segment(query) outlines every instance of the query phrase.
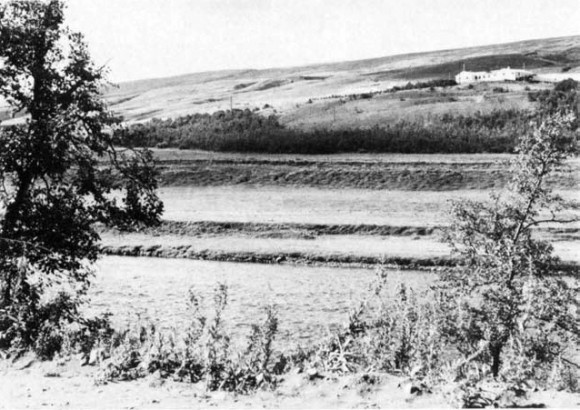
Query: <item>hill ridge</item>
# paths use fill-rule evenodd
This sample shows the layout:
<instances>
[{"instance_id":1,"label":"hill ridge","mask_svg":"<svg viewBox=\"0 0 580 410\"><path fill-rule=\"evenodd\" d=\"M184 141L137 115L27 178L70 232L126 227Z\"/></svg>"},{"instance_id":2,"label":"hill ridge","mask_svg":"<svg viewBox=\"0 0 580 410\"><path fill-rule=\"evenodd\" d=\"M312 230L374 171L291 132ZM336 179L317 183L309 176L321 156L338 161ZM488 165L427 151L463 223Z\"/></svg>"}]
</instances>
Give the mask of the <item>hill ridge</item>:
<instances>
[{"instance_id":1,"label":"hill ridge","mask_svg":"<svg viewBox=\"0 0 580 410\"><path fill-rule=\"evenodd\" d=\"M105 95L112 109L122 115L130 122L148 120L155 117L168 118L199 112L213 112L231 108L271 108L263 113L294 116L296 109L312 100L331 96L382 90L411 81L421 81L436 78L449 78L459 72L464 62L474 70L494 69L507 65L530 68L542 72L560 72L565 68L571 72L580 71L580 35L576 35L461 48L401 54L367 59L278 68L258 69L235 69L199 72L169 77L138 80L120 83L116 88L111 87L105 90Z\"/></svg>"}]
</instances>

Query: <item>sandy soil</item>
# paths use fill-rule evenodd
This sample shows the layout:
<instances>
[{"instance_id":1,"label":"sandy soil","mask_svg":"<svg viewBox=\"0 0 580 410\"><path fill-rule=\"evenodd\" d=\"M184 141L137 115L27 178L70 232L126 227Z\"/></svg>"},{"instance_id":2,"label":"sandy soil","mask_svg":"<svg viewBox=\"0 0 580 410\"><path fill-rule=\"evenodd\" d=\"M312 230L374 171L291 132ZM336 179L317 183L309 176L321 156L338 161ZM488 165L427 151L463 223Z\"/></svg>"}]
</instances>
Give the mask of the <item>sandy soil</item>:
<instances>
[{"instance_id":1,"label":"sandy soil","mask_svg":"<svg viewBox=\"0 0 580 410\"><path fill-rule=\"evenodd\" d=\"M289 409L322 408L452 408L444 395L451 387L433 393L411 394L409 383L398 377L380 374L376 383L370 384L364 381L361 375L343 376L310 382L304 374L288 374L275 391L259 391L250 395L238 395L222 392L207 393L200 384L187 384L157 379L153 376L135 381L95 385L93 375L95 367L81 367L77 360L58 363L38 363L29 358L25 358L13 364L0 363L0 409L52 408L63 409L159 409L220 408L285 408ZM526 402L533 404L542 404L551 408L577 408L580 404L580 395L562 392L549 391L533 393Z\"/></svg>"},{"instance_id":2,"label":"sandy soil","mask_svg":"<svg viewBox=\"0 0 580 410\"><path fill-rule=\"evenodd\" d=\"M207 408L211 407L228 408L374 408L386 407L405 408L430 407L449 407L441 396L427 395L410 395L408 385L399 386L402 380L389 376L383 376L384 380L376 385L368 385L359 381L353 376L315 382L309 382L304 374L289 375L276 391L260 391L252 395L244 396L221 392L208 394L202 386L160 380L152 377L131 382L122 382L96 386L92 374L96 368L82 367L73 361L60 366L56 364L34 363L24 370L15 370L30 363L24 360L11 367L4 366L0 374L0 409L42 408L131 409L164 409Z\"/></svg>"}]
</instances>

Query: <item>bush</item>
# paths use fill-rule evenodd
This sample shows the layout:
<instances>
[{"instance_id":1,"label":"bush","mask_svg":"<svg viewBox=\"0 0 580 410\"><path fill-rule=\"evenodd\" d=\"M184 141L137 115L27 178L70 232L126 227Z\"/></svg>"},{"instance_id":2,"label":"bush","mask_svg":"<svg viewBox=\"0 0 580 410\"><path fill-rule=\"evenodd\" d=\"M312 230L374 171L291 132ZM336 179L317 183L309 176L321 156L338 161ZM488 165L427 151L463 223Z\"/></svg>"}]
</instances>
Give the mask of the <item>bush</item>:
<instances>
[{"instance_id":1,"label":"bush","mask_svg":"<svg viewBox=\"0 0 580 410\"><path fill-rule=\"evenodd\" d=\"M376 278L366 299L350 312L348 322L344 329L334 334L326 341L307 352L299 352L300 360L307 366L316 370L316 374L335 374L385 372L421 378L424 382L439 368L443 355L442 347L437 338L437 305L426 302L420 302L426 295L417 295L414 290L402 284L397 287L394 296L389 294L390 286L386 270L378 269ZM295 358L290 359L295 362Z\"/></svg>"},{"instance_id":2,"label":"bush","mask_svg":"<svg viewBox=\"0 0 580 410\"><path fill-rule=\"evenodd\" d=\"M539 117L546 117L557 113L564 114L570 112L576 117L575 122L571 125L576 129L578 126L578 118L580 114L580 98L578 94L578 82L571 79L567 79L556 84L552 90L544 90L528 93L528 98L530 102L539 102L538 113Z\"/></svg>"},{"instance_id":3,"label":"bush","mask_svg":"<svg viewBox=\"0 0 580 410\"><path fill-rule=\"evenodd\" d=\"M273 345L278 329L278 321L275 308L271 306L266 308L266 317L262 325L253 325L246 349L240 353L232 352L230 344L231 338L223 320L223 315L228 303L228 292L226 284L219 284L214 293L214 312L212 318L204 314L201 299L191 290L188 306L191 316L190 324L183 334L172 331L161 331L153 324L142 325L116 333L110 338L106 348L107 352L97 375L97 381L101 383L117 380L131 380L155 373L162 378L169 378L196 383L203 380L208 390L224 390L245 393L261 387L275 386L276 380L272 358L274 354Z\"/></svg>"},{"instance_id":4,"label":"bush","mask_svg":"<svg viewBox=\"0 0 580 410\"><path fill-rule=\"evenodd\" d=\"M446 238L461 261L457 268L442 275L437 291L445 314L441 334L445 341L455 346L464 357L479 366L482 381L488 375L513 387L527 381L545 387L551 369L560 362L568 347L577 343L580 330L575 316L576 292L557 272L551 245L532 236L532 228L545 223L563 223L569 220L559 218L554 209L560 209L561 199L544 186L546 177L576 149L573 134L574 115L553 114L534 126L534 131L522 136L513 165L513 179L506 196L493 195L488 203L464 201L455 203L453 209L453 223ZM545 219L543 214L552 209L552 217Z\"/></svg>"}]
</instances>

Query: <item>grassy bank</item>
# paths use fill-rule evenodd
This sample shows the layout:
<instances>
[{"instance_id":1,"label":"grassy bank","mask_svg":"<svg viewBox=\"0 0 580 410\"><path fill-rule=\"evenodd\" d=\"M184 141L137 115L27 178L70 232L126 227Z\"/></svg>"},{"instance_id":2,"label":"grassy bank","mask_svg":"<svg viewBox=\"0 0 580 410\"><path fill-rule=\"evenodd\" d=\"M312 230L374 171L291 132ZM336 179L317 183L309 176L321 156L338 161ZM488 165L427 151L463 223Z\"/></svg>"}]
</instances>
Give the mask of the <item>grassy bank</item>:
<instances>
[{"instance_id":1,"label":"grassy bank","mask_svg":"<svg viewBox=\"0 0 580 410\"><path fill-rule=\"evenodd\" d=\"M235 160L206 159L202 160L171 162L159 162L160 182L162 186L205 186L238 185L299 186L331 188L346 188L392 190L419 190L442 191L464 189L496 189L504 187L511 175L507 166L493 162L473 164L403 163L392 164L384 162L369 163L320 161L299 161ZM558 189L574 189L580 180L576 169L562 168L549 179L548 184Z\"/></svg>"},{"instance_id":2,"label":"grassy bank","mask_svg":"<svg viewBox=\"0 0 580 410\"><path fill-rule=\"evenodd\" d=\"M445 226L398 226L371 224L327 224L239 222L202 221L175 221L165 220L159 226L142 228L138 234L153 237L168 235L190 237L209 237L228 236L249 237L267 239L314 239L321 236L350 235L365 236L405 236L424 237L441 235ZM580 227L545 227L537 229L537 234L552 241L569 241L580 240ZM98 232L103 235L120 235L119 231L101 226Z\"/></svg>"},{"instance_id":3,"label":"grassy bank","mask_svg":"<svg viewBox=\"0 0 580 410\"><path fill-rule=\"evenodd\" d=\"M151 257L160 258L183 259L223 262L273 264L284 264L314 266L358 268L370 268L381 266L412 270L431 269L437 267L452 267L457 262L447 257L433 257L373 256L347 255L335 254L321 255L297 252L258 253L254 252L232 252L216 250L197 250L192 246L183 245L178 247L169 247L160 245L146 246L135 245L137 246L124 245L119 247L107 246L102 247L102 254L112 256ZM572 271L576 270L576 265L562 264L562 271Z\"/></svg>"}]
</instances>

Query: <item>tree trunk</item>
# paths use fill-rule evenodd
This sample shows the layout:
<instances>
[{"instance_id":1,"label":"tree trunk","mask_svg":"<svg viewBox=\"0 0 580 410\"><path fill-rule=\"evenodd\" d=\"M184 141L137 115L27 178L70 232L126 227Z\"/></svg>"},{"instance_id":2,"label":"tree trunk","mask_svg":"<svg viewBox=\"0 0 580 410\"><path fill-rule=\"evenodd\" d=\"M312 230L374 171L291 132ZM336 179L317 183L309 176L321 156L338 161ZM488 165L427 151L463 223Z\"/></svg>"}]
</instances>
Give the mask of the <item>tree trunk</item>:
<instances>
[{"instance_id":1,"label":"tree trunk","mask_svg":"<svg viewBox=\"0 0 580 410\"><path fill-rule=\"evenodd\" d=\"M491 370L494 378L497 378L498 375L500 370L501 362L501 353L503 346L502 344L496 343L490 345L490 352L492 360Z\"/></svg>"},{"instance_id":2,"label":"tree trunk","mask_svg":"<svg viewBox=\"0 0 580 410\"><path fill-rule=\"evenodd\" d=\"M24 205L32 183L32 178L27 175L19 179L19 187L16 195L14 201L7 206L6 211L0 233L4 241L0 241L0 252L6 253L6 251L12 244L11 240L18 240L17 236L14 231L19 220L21 211ZM5 282L5 286L2 297L3 297L2 303L7 304L11 304L12 292L12 287L14 279L14 270L13 266L5 266L4 271L5 277L3 278Z\"/></svg>"}]
</instances>

